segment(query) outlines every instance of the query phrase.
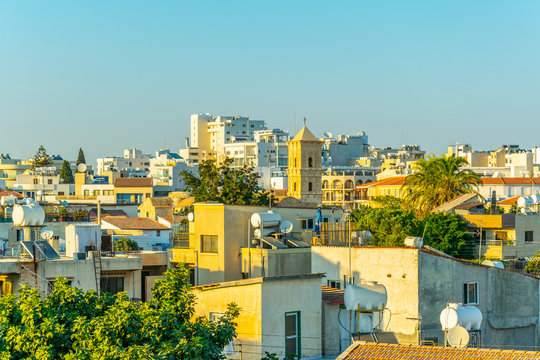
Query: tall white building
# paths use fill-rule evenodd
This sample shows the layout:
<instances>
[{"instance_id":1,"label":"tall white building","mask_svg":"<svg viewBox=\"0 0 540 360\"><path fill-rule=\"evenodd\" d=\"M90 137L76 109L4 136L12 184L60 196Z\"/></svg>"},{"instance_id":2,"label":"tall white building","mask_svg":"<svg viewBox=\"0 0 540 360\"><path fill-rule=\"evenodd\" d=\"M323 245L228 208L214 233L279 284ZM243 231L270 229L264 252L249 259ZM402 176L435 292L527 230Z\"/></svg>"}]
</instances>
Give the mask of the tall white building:
<instances>
[{"instance_id":1,"label":"tall white building","mask_svg":"<svg viewBox=\"0 0 540 360\"><path fill-rule=\"evenodd\" d=\"M141 153L142 151L134 148L132 149L125 149L123 157L111 156L97 159L97 168L98 174L102 174L105 171L126 171L135 173L148 172L150 164L150 155Z\"/></svg>"},{"instance_id":2,"label":"tall white building","mask_svg":"<svg viewBox=\"0 0 540 360\"><path fill-rule=\"evenodd\" d=\"M255 131L266 129L264 121L260 120L250 120L249 117L237 116L220 116L214 117L209 114L195 114L191 116L190 127L191 141L185 149L181 149L179 153L182 157L188 161L190 160L196 164L205 159L214 159L221 161L225 156L225 152L224 148L226 144L255 141L254 136Z\"/></svg>"}]
</instances>

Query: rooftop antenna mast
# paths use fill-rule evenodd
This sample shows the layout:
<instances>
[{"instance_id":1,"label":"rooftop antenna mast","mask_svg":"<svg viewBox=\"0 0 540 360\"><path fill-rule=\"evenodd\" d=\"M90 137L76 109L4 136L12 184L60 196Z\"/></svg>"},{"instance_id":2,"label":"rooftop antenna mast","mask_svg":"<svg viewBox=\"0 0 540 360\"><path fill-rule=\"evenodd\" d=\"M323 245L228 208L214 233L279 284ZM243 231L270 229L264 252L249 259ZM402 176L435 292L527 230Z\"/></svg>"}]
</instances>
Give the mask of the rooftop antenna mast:
<instances>
[{"instance_id":1,"label":"rooftop antenna mast","mask_svg":"<svg viewBox=\"0 0 540 360\"><path fill-rule=\"evenodd\" d=\"M306 126L306 122L307 120L305 116L303 120L304 124L304 128Z\"/></svg>"}]
</instances>

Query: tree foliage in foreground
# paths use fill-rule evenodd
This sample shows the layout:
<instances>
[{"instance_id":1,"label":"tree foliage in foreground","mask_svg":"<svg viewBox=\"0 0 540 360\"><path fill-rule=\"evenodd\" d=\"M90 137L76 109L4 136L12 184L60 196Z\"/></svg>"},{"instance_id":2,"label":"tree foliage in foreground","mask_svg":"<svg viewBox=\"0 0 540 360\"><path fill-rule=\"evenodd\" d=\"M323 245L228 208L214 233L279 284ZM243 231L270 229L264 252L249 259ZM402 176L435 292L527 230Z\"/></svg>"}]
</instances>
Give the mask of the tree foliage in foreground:
<instances>
[{"instance_id":1,"label":"tree foliage in foreground","mask_svg":"<svg viewBox=\"0 0 540 360\"><path fill-rule=\"evenodd\" d=\"M267 205L269 200L267 193L263 191L258 185L258 180L260 176L254 171L252 167L246 166L239 168L231 168L233 159L227 158L218 166L214 160L206 160L199 164L197 176L185 170L180 172L187 190L192 194L196 202L217 201L226 204L249 205Z\"/></svg>"},{"instance_id":2,"label":"tree foliage in foreground","mask_svg":"<svg viewBox=\"0 0 540 360\"><path fill-rule=\"evenodd\" d=\"M532 257L528 260L527 264L524 269L527 273L535 275L540 275L540 251L536 251L538 252Z\"/></svg>"},{"instance_id":3,"label":"tree foliage in foreground","mask_svg":"<svg viewBox=\"0 0 540 360\"><path fill-rule=\"evenodd\" d=\"M364 206L354 210L352 214L355 230L369 230L372 235L370 244L377 246L404 246L404 239L408 236L423 237L424 244L431 246L452 256L463 258L474 258L474 239L467 231L467 222L460 216L455 214L431 213L422 220L418 219L414 213L399 206L399 199L386 197L377 203L382 206L376 208Z\"/></svg>"},{"instance_id":4,"label":"tree foliage in foreground","mask_svg":"<svg viewBox=\"0 0 540 360\"><path fill-rule=\"evenodd\" d=\"M462 168L468 164L467 159L459 157L443 155L440 157L431 156L426 159L420 159L416 161L413 167L413 173L407 176L404 184L402 188L403 197L407 206L420 218L424 218L434 209L446 202L466 193L477 193L477 186L481 183L481 179L469 169Z\"/></svg>"},{"instance_id":5,"label":"tree foliage in foreground","mask_svg":"<svg viewBox=\"0 0 540 360\"><path fill-rule=\"evenodd\" d=\"M162 279L156 281L153 291L153 301L139 304L130 301L124 292L114 295L104 294L99 298L94 290L86 292L69 286L64 278L57 278L53 293L43 300L36 290L25 286L19 290L18 295L5 295L0 298L0 359L83 359L149 359L162 360L185 359L223 359L222 350L235 336L235 320L240 312L234 303L219 321L213 322L203 317L194 317L194 307L195 297L190 290L188 269L184 266L166 270Z\"/></svg>"}]
</instances>

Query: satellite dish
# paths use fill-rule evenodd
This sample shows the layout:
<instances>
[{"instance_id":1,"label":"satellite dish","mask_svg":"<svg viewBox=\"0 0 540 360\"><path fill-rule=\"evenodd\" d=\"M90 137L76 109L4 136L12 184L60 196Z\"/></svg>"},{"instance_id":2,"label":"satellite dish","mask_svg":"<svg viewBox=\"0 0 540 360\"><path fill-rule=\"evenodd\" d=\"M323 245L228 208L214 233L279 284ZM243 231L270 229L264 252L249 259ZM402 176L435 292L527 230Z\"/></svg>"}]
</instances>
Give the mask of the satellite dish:
<instances>
[{"instance_id":1,"label":"satellite dish","mask_svg":"<svg viewBox=\"0 0 540 360\"><path fill-rule=\"evenodd\" d=\"M285 220L281 222L279 226L281 232L287 234L293 231L293 223L287 220Z\"/></svg>"},{"instance_id":2,"label":"satellite dish","mask_svg":"<svg viewBox=\"0 0 540 360\"><path fill-rule=\"evenodd\" d=\"M30 198L25 198L23 201L24 204L29 205L33 204L35 202L34 199Z\"/></svg>"},{"instance_id":3,"label":"satellite dish","mask_svg":"<svg viewBox=\"0 0 540 360\"><path fill-rule=\"evenodd\" d=\"M449 330L449 331L447 335L447 340L449 345L453 347L459 348L463 348L466 347L469 342L469 335L468 331L464 328L460 326L456 326Z\"/></svg>"},{"instance_id":4,"label":"satellite dish","mask_svg":"<svg viewBox=\"0 0 540 360\"><path fill-rule=\"evenodd\" d=\"M194 220L194 214L195 213L192 212L188 213L187 217L189 222L193 222Z\"/></svg>"},{"instance_id":5,"label":"satellite dish","mask_svg":"<svg viewBox=\"0 0 540 360\"><path fill-rule=\"evenodd\" d=\"M50 227L44 227L41 231L40 235L44 240L48 240L52 238L54 233L53 229Z\"/></svg>"},{"instance_id":6,"label":"satellite dish","mask_svg":"<svg viewBox=\"0 0 540 360\"><path fill-rule=\"evenodd\" d=\"M78 166L77 164L77 171L81 173L82 173L86 172L87 168L86 164L82 163L81 162Z\"/></svg>"}]
</instances>

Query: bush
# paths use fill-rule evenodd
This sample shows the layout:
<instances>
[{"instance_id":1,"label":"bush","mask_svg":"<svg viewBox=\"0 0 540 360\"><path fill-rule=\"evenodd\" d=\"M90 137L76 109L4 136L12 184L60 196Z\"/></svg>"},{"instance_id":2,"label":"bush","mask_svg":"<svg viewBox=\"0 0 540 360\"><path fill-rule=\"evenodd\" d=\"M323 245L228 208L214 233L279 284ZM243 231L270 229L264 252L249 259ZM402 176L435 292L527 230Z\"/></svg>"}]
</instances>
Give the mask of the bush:
<instances>
[{"instance_id":1,"label":"bush","mask_svg":"<svg viewBox=\"0 0 540 360\"><path fill-rule=\"evenodd\" d=\"M118 237L114 242L114 251L131 251L138 250L139 248L138 243L132 240L128 237Z\"/></svg>"}]
</instances>

